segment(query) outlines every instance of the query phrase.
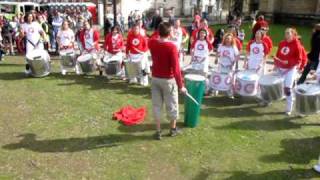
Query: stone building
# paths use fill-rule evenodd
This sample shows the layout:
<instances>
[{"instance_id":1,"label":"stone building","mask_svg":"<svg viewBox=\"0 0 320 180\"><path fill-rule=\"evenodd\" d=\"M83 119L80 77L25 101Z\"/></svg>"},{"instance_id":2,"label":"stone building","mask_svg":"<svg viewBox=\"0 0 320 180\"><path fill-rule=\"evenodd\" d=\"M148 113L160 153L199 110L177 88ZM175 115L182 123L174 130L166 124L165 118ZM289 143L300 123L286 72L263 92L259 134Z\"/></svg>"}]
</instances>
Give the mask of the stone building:
<instances>
[{"instance_id":1,"label":"stone building","mask_svg":"<svg viewBox=\"0 0 320 180\"><path fill-rule=\"evenodd\" d=\"M272 21L277 23L302 24L310 24L314 23L319 22L320 18L320 0L260 0L259 3L259 11L264 14L265 14L268 19Z\"/></svg>"}]
</instances>

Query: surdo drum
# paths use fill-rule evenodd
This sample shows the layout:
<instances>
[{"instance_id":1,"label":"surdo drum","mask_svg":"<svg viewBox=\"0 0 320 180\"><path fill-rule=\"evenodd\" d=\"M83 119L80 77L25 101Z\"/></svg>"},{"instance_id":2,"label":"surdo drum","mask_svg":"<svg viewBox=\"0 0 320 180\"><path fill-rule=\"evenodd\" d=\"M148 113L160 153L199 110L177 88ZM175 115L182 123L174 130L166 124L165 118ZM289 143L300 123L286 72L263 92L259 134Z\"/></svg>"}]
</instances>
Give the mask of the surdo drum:
<instances>
[{"instance_id":1,"label":"surdo drum","mask_svg":"<svg viewBox=\"0 0 320 180\"><path fill-rule=\"evenodd\" d=\"M235 91L238 94L242 96L253 97L251 96L256 96L258 92L258 86L259 76L255 71L245 70L247 71L242 71L236 74Z\"/></svg>"},{"instance_id":2,"label":"surdo drum","mask_svg":"<svg viewBox=\"0 0 320 180\"><path fill-rule=\"evenodd\" d=\"M282 99L284 95L284 79L279 76L280 75L272 74L267 74L269 75L264 75L260 77L259 81L259 85L261 93L261 98L266 101L274 101Z\"/></svg>"},{"instance_id":3,"label":"surdo drum","mask_svg":"<svg viewBox=\"0 0 320 180\"><path fill-rule=\"evenodd\" d=\"M320 112L320 85L318 84L302 84L298 86L297 86L295 90L296 102L296 112L302 115L309 115L313 114L318 113Z\"/></svg>"},{"instance_id":4,"label":"surdo drum","mask_svg":"<svg viewBox=\"0 0 320 180\"><path fill-rule=\"evenodd\" d=\"M44 77L50 74L51 67L50 62L50 57L47 51L37 49L30 52L26 55L26 60L30 67L31 71L31 75L34 77Z\"/></svg>"}]
</instances>

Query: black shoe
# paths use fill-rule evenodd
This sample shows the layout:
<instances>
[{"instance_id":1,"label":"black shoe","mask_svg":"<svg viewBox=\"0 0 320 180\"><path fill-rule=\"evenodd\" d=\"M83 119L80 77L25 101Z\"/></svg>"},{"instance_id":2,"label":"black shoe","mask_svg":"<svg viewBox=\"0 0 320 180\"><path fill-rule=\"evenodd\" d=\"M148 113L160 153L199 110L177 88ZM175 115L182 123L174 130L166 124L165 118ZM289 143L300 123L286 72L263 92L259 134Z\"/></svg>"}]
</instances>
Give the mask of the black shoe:
<instances>
[{"instance_id":1,"label":"black shoe","mask_svg":"<svg viewBox=\"0 0 320 180\"><path fill-rule=\"evenodd\" d=\"M154 135L154 138L157 140L161 140L162 138L162 136L161 131L157 131Z\"/></svg>"},{"instance_id":2,"label":"black shoe","mask_svg":"<svg viewBox=\"0 0 320 180\"><path fill-rule=\"evenodd\" d=\"M176 128L172 128L170 131L169 136L174 137L182 133L181 132L176 126Z\"/></svg>"},{"instance_id":3,"label":"black shoe","mask_svg":"<svg viewBox=\"0 0 320 180\"><path fill-rule=\"evenodd\" d=\"M99 71L99 75L102 76L103 75L103 71Z\"/></svg>"}]
</instances>

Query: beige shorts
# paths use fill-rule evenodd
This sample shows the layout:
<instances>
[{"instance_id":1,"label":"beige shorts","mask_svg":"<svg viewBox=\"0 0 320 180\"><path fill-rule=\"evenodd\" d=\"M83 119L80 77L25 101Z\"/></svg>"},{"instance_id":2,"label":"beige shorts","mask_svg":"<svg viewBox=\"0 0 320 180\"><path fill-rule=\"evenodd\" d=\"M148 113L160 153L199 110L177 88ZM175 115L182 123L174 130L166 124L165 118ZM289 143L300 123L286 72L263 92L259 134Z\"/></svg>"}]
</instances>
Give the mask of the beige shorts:
<instances>
[{"instance_id":1,"label":"beige shorts","mask_svg":"<svg viewBox=\"0 0 320 180\"><path fill-rule=\"evenodd\" d=\"M162 111L162 107L164 103L165 105L167 114L167 118L171 121L176 120L179 118L178 95L178 88L176 82L174 78L172 79L152 78L152 82L151 91L152 95L153 115L156 121L157 120L161 120L162 116L161 117Z\"/></svg>"}]
</instances>

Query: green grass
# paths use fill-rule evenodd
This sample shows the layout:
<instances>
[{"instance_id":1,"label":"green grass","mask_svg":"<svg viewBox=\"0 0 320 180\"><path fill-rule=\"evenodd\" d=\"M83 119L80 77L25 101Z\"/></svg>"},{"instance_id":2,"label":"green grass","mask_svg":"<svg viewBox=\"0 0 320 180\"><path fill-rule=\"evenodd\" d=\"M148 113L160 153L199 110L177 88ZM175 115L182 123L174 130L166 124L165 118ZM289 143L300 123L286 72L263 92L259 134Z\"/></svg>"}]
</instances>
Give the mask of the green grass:
<instances>
[{"instance_id":1,"label":"green grass","mask_svg":"<svg viewBox=\"0 0 320 180\"><path fill-rule=\"evenodd\" d=\"M270 29L268 33L271 37L272 38L274 47L272 51L272 54L275 54L277 50L277 47L280 41L284 39L284 33L286 28L289 27L295 27L290 25L275 24L271 24L270 27ZM298 32L302 39L302 41L307 51L310 49L310 42L312 31L312 27L308 26L297 26L294 28L296 28ZM246 47L246 46L249 41L251 37L251 24L249 23L244 23L242 27L245 31L246 37L244 43L244 47ZM219 28L227 29L227 26L225 25L215 25L211 27L215 30L221 29Z\"/></svg>"},{"instance_id":2,"label":"green grass","mask_svg":"<svg viewBox=\"0 0 320 180\"><path fill-rule=\"evenodd\" d=\"M134 86L130 86L123 82L114 80L108 82L103 78L96 76L77 76L73 74L62 76L58 73L58 61L54 61L53 72L50 76L41 79L25 78L23 72L24 62L22 57L16 58L6 57L6 61L0 64L0 179L128 179L163 179L182 180L189 179L194 180L217 179L303 179L320 178L310 167L317 162L320 146L318 115L301 119L293 117L289 118L283 115L284 102L278 102L267 108L259 108L254 101L237 99L233 101L223 96L205 99L202 108L201 121L198 127L194 129L183 128L183 135L174 138L164 137L163 141L156 141L151 138L154 131L154 123L151 117L150 89ZM112 113L125 105L144 106L148 108L148 116L143 124L132 127L126 127L111 119ZM183 99L181 98L181 114L183 117ZM167 129L169 123L163 119L163 123ZM182 120L178 125L182 128ZM164 133L169 132L165 128Z\"/></svg>"}]
</instances>

